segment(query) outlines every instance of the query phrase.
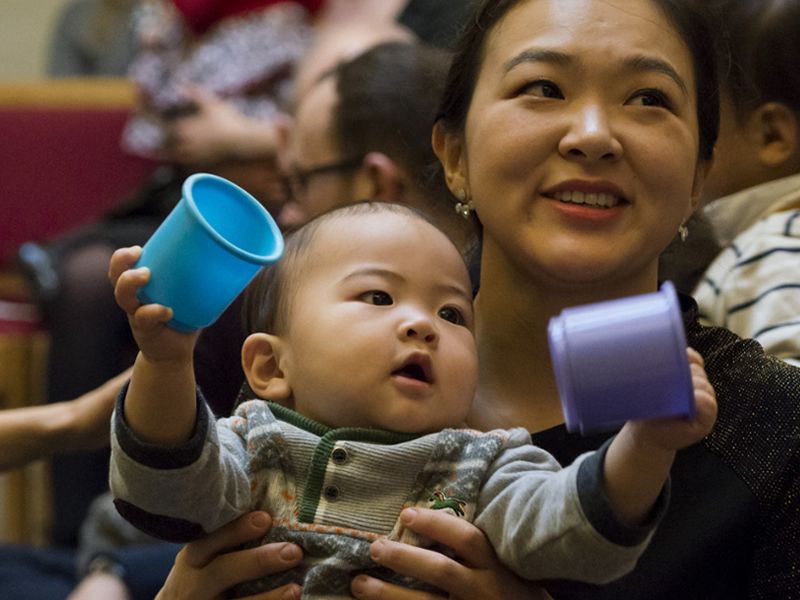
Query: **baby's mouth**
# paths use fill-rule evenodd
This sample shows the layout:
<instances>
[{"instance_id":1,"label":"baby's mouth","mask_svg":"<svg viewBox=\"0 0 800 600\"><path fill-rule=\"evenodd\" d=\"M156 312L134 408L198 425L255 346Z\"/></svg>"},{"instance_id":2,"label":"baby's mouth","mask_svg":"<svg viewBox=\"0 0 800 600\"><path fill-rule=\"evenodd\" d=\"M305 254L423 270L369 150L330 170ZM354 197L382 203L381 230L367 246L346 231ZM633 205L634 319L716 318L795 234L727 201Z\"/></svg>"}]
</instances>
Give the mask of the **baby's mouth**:
<instances>
[{"instance_id":1,"label":"baby's mouth","mask_svg":"<svg viewBox=\"0 0 800 600\"><path fill-rule=\"evenodd\" d=\"M400 368L392 372L392 375L407 378L426 383L433 383L432 369L430 359L424 355L414 355L405 361Z\"/></svg>"}]
</instances>

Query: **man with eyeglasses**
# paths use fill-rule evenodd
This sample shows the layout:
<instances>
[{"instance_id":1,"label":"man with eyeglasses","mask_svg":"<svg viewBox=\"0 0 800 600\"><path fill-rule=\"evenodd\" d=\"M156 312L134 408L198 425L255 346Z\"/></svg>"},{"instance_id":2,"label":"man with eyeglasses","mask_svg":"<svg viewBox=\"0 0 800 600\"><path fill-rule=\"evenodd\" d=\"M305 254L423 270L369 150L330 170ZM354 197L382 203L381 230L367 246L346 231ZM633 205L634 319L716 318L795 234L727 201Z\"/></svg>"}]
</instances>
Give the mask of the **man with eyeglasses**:
<instances>
[{"instance_id":1,"label":"man with eyeglasses","mask_svg":"<svg viewBox=\"0 0 800 600\"><path fill-rule=\"evenodd\" d=\"M388 42L373 47L329 71L302 97L295 113L295 120L282 157L293 201L278 217L282 225L291 227L334 207L369 198L407 204L428 214L465 251L474 239L474 224L454 212L455 200L446 187L442 174L435 170L436 160L431 147L430 132L449 64L449 53L417 42Z\"/></svg>"}]
</instances>

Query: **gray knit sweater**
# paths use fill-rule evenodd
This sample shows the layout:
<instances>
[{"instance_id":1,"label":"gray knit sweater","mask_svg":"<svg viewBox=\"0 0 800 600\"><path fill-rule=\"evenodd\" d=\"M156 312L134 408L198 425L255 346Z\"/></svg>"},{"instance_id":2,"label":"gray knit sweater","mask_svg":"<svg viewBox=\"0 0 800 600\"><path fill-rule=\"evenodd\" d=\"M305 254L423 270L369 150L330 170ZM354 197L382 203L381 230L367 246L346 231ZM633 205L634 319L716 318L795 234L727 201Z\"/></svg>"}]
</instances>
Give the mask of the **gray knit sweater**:
<instances>
[{"instance_id":1,"label":"gray knit sweater","mask_svg":"<svg viewBox=\"0 0 800 600\"><path fill-rule=\"evenodd\" d=\"M584 455L565 470L547 453L532 445L525 429L484 432L456 428L418 437L375 429L330 429L282 407L256 399L240 405L233 416L210 426L212 414L198 397L198 420L193 438L183 448L152 448L138 440L125 423L120 404L116 409L112 452L111 485L119 511L138 527L161 538L179 542L210 532L248 511L261 508L271 514L275 524L263 543L288 539L304 547L304 565L238 590L250 594L295 581L303 584L305 598L349 598L350 579L362 571L415 588L417 583L380 570L368 557L369 544L382 537L417 544L425 543L399 524L400 510L410 506L441 508L475 523L486 533L501 560L521 576L534 580L558 578L604 583L633 569L666 505L665 492L647 526L629 528L615 520L601 484L604 450Z\"/></svg>"}]
</instances>

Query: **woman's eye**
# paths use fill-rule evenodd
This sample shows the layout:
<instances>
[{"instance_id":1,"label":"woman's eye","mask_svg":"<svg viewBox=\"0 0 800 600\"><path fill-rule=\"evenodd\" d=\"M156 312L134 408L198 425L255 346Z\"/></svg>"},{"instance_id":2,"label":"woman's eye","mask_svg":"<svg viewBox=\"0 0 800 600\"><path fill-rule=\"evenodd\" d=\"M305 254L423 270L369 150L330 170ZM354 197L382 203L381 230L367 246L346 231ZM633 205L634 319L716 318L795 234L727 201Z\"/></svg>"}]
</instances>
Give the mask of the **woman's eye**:
<instances>
[{"instance_id":1,"label":"woman's eye","mask_svg":"<svg viewBox=\"0 0 800 600\"><path fill-rule=\"evenodd\" d=\"M378 290L371 290L361 295L361 299L367 303L379 306L384 306L393 304L393 299L388 293Z\"/></svg>"},{"instance_id":2,"label":"woman's eye","mask_svg":"<svg viewBox=\"0 0 800 600\"><path fill-rule=\"evenodd\" d=\"M462 312L458 308L450 306L442 307L438 312L438 316L447 321L457 325L466 325L466 321Z\"/></svg>"},{"instance_id":3,"label":"woman's eye","mask_svg":"<svg viewBox=\"0 0 800 600\"><path fill-rule=\"evenodd\" d=\"M520 93L548 98L564 99L564 97L558 86L552 82L545 80L539 80L526 84L521 88Z\"/></svg>"},{"instance_id":4,"label":"woman's eye","mask_svg":"<svg viewBox=\"0 0 800 600\"><path fill-rule=\"evenodd\" d=\"M628 103L643 106L649 106L666 108L670 108L671 104L666 95L662 91L651 89L637 91L628 102Z\"/></svg>"}]
</instances>

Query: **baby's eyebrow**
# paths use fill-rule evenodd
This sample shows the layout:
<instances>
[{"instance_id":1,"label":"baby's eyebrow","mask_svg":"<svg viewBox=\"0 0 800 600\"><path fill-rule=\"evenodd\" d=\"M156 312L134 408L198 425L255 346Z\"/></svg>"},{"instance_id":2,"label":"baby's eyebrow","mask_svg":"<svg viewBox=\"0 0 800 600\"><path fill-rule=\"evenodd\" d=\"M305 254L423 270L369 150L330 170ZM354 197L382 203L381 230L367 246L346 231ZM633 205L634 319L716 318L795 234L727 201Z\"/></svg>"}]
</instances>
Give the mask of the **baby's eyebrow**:
<instances>
[{"instance_id":1,"label":"baby's eyebrow","mask_svg":"<svg viewBox=\"0 0 800 600\"><path fill-rule=\"evenodd\" d=\"M392 270L381 267L363 267L354 270L345 275L341 281L344 282L361 277L370 276L376 276L399 282L405 282L406 278ZM472 304L472 294L471 289L467 289L454 283L444 282L436 285L436 289L440 292L444 294L454 295L462 297L467 303Z\"/></svg>"},{"instance_id":2,"label":"baby's eyebrow","mask_svg":"<svg viewBox=\"0 0 800 600\"><path fill-rule=\"evenodd\" d=\"M400 281L405 280L402 276L391 270L379 267L363 267L350 272L342 278L342 281L346 281L360 277L367 276L377 276Z\"/></svg>"},{"instance_id":3,"label":"baby's eyebrow","mask_svg":"<svg viewBox=\"0 0 800 600\"><path fill-rule=\"evenodd\" d=\"M464 289L463 287L455 284L444 283L437 286L437 287L443 294L459 296L468 304L471 306L473 302L473 299L471 290Z\"/></svg>"}]
</instances>

